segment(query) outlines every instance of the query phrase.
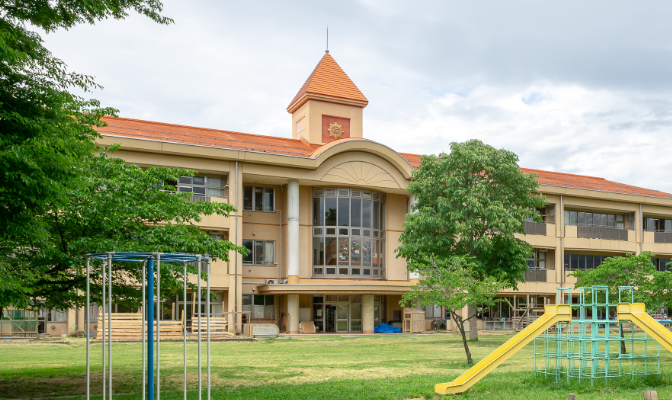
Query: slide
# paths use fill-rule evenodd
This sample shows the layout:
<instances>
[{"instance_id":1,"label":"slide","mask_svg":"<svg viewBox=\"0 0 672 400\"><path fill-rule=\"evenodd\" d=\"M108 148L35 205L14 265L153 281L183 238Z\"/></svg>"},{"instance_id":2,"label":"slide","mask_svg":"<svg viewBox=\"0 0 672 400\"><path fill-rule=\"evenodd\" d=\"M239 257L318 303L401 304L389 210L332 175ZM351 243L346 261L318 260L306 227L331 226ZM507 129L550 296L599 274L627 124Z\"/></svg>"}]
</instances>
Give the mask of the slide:
<instances>
[{"instance_id":1,"label":"slide","mask_svg":"<svg viewBox=\"0 0 672 400\"><path fill-rule=\"evenodd\" d=\"M672 351L672 332L658 322L646 312L645 304L641 303L619 303L617 307L617 317L619 321L630 321L646 332L649 336L653 338L669 351Z\"/></svg>"},{"instance_id":2,"label":"slide","mask_svg":"<svg viewBox=\"0 0 672 400\"><path fill-rule=\"evenodd\" d=\"M435 387L435 392L439 394L454 394L461 393L465 391L530 342L536 337L541 334L557 322L571 322L571 305L546 305L544 314L526 328L517 334L466 372L452 382L448 383L438 384Z\"/></svg>"}]
</instances>

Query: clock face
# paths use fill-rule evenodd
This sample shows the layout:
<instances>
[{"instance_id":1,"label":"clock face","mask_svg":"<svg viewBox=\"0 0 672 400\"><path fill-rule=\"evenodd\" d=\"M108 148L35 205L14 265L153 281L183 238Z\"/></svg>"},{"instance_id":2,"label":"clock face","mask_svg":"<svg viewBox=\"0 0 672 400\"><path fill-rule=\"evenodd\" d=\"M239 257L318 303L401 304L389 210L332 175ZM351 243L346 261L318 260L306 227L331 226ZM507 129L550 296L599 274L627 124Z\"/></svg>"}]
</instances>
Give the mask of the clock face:
<instances>
[{"instance_id":1,"label":"clock face","mask_svg":"<svg viewBox=\"0 0 672 400\"><path fill-rule=\"evenodd\" d=\"M337 140L350 137L350 119L323 115L322 118L322 143L328 143Z\"/></svg>"}]
</instances>

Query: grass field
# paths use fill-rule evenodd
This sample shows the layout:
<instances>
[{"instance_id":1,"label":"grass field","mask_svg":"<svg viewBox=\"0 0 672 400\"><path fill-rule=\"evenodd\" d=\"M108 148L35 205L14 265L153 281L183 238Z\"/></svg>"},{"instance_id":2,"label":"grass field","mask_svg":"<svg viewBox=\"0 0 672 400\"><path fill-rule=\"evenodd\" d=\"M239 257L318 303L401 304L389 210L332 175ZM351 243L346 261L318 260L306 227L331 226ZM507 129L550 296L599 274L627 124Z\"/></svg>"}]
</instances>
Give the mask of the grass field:
<instances>
[{"instance_id":1,"label":"grass field","mask_svg":"<svg viewBox=\"0 0 672 400\"><path fill-rule=\"evenodd\" d=\"M358 337L283 338L249 342L220 342L211 344L213 399L405 399L434 398L433 385L452 380L467 369L463 348L458 335L433 334L429 335L366 336ZM7 343L0 344L0 398L45 398L85 394L85 340L69 338L70 344L60 345L34 342L21 344ZM659 399L672 399L672 353L661 350L662 378L633 382L629 379L607 385L598 383L594 386L560 385L534 377L532 348L530 344L467 392L459 399L566 399L569 392L577 393L577 399L642 399L642 390L658 390ZM120 344L113 344L115 399L141 399L141 344ZM162 361L162 400L182 399L182 343L163 343L161 347ZM511 334L483 334L478 342L470 344L474 358L477 362L508 339ZM101 344L92 346L92 388L95 394L101 394ZM189 343L189 389L196 389L196 344ZM190 391L189 398L196 399L196 392Z\"/></svg>"}]
</instances>

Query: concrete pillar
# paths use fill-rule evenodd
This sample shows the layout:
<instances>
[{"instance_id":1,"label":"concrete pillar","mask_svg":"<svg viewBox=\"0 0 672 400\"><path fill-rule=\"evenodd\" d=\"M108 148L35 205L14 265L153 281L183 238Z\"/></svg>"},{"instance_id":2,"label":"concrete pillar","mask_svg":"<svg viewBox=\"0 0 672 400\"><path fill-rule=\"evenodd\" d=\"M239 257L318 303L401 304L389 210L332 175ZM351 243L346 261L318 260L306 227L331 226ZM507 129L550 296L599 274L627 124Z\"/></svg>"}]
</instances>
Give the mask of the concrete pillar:
<instances>
[{"instance_id":1,"label":"concrete pillar","mask_svg":"<svg viewBox=\"0 0 672 400\"><path fill-rule=\"evenodd\" d=\"M374 334L374 295L362 295L362 316L363 334Z\"/></svg>"},{"instance_id":2,"label":"concrete pillar","mask_svg":"<svg viewBox=\"0 0 672 400\"><path fill-rule=\"evenodd\" d=\"M299 294L288 294L287 297L287 306L289 317L288 334L299 334Z\"/></svg>"},{"instance_id":3,"label":"concrete pillar","mask_svg":"<svg viewBox=\"0 0 672 400\"><path fill-rule=\"evenodd\" d=\"M409 272L409 283L413 285L415 285L419 283L420 278L420 274L416 272ZM415 195L411 194L410 196L409 203L409 208L408 212L412 213L415 211L412 211L412 206L417 203L417 199L416 199Z\"/></svg>"},{"instance_id":4,"label":"concrete pillar","mask_svg":"<svg viewBox=\"0 0 672 400\"><path fill-rule=\"evenodd\" d=\"M288 267L287 272L289 284L299 284L299 219L299 184L297 180L291 180L288 182L287 199L287 215L288 219L287 232L287 259ZM297 332L298 330L298 322L297 324ZM298 317L298 308L297 315Z\"/></svg>"}]
</instances>

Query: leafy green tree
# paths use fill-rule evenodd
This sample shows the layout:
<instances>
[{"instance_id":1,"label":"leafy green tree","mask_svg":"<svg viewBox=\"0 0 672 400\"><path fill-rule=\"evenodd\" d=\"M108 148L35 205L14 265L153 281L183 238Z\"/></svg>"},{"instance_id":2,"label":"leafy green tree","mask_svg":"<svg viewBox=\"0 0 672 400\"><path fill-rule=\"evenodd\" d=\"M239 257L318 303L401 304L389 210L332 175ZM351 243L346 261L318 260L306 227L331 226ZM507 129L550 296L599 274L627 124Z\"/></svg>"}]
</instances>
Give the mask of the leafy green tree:
<instances>
[{"instance_id":1,"label":"leafy green tree","mask_svg":"<svg viewBox=\"0 0 672 400\"><path fill-rule=\"evenodd\" d=\"M0 241L4 234L31 233L30 221L35 216L49 211L47 207L66 200L67 185L77 184L88 158L93 156L97 134L93 127L102 125L99 119L100 115L116 115L116 109L101 108L99 102L71 94L70 90L75 89L86 92L99 87L90 76L69 72L64 62L54 56L44 47L40 35L26 27L32 25L49 33L59 29L68 29L82 23L93 24L98 21L109 18L124 19L129 10L134 10L161 24L169 24L173 21L158 14L163 7L160 1L150 0L79 1L75 0L35 1L9 0L0 2L0 96Z\"/></svg>"},{"instance_id":2,"label":"leafy green tree","mask_svg":"<svg viewBox=\"0 0 672 400\"><path fill-rule=\"evenodd\" d=\"M644 303L648 310L657 310L663 307L672 308L672 271L657 271L651 260L654 255L649 252L643 252L638 255L629 254L619 257L608 257L598 268L576 271L569 275L578 278L575 287L607 286L610 303L619 303L619 286L632 286L637 290L625 292L628 296L623 302L630 302L629 294L632 293L635 303ZM626 353L625 342L621 342L621 352Z\"/></svg>"},{"instance_id":3,"label":"leafy green tree","mask_svg":"<svg viewBox=\"0 0 672 400\"><path fill-rule=\"evenodd\" d=\"M0 243L0 269L3 273L3 283L0 287L0 308L7 307L10 303L28 308L40 301L46 308L67 309L84 304L86 254L110 251L122 252L127 251L208 254L215 260L228 260L229 251L245 251L226 240L218 240L201 231L196 224L205 215L228 215L235 207L223 202L191 202L191 193L176 193L172 184L181 176L193 176L195 171L176 168L152 167L144 170L137 165L127 164L119 159L109 159L105 155L93 159L89 166L89 172L77 187L68 187L67 203L51 208L49 212L34 216L29 224L41 234L18 234L10 236ZM134 308L141 302L141 288L142 270L137 263L113 263L113 301ZM183 272L183 265L163 264L161 270L162 293L168 295L180 289ZM101 262L94 262L92 296L94 302L100 302L101 286ZM196 273L196 267L188 266L189 273Z\"/></svg>"},{"instance_id":4,"label":"leafy green tree","mask_svg":"<svg viewBox=\"0 0 672 400\"><path fill-rule=\"evenodd\" d=\"M99 88L91 76L69 72L64 62L53 55L44 46L40 34L30 30L30 26L42 29L48 33L61 29L68 29L82 23L91 24L108 18L125 19L131 9L161 24L171 24L172 20L160 15L162 3L156 0L92 0L88 1L66 0L40 1L9 0L0 2L0 109L0 246L13 258L19 249L11 247L32 235L31 243L41 240L46 234L34 223L52 210L67 206L70 201L68 196L72 188L86 184L86 171L96 154L95 139L99 136L93 127L105 125L100 120L101 115L116 115L117 110L101 107L99 102L74 95L71 90L86 92ZM26 283L42 280L33 269L17 269L10 264L0 263L0 304L12 303L18 307L27 307L33 288Z\"/></svg>"},{"instance_id":5,"label":"leafy green tree","mask_svg":"<svg viewBox=\"0 0 672 400\"><path fill-rule=\"evenodd\" d=\"M441 270L448 266L463 265L468 275L477 278L487 286L491 285L491 278L507 287L517 288L517 282L524 280L524 274L528 269L526 258L531 254L532 248L528 243L515 237L515 233L524 233L524 222L529 218L539 221L540 217L535 208L544 206L547 200L539 194L537 176L525 174L519 169L517 156L509 151L492 147L477 140L472 140L462 143L451 143L451 152L446 154L423 156L419 167L414 172L407 189L415 198L411 213L406 216L405 229L400 238L401 244L397 251L398 257L406 258L409 271L421 273L420 287L429 292L437 288L436 284L423 281L433 276L444 276ZM468 263L454 261L455 257L469 259ZM443 289L433 295L439 297L445 294ZM477 301L470 305L477 308ZM487 293L486 287L479 293ZM447 295L458 295L458 291Z\"/></svg>"},{"instance_id":6,"label":"leafy green tree","mask_svg":"<svg viewBox=\"0 0 672 400\"><path fill-rule=\"evenodd\" d=\"M634 297L634 302L646 304L647 310L656 310L663 307L672 308L672 271L657 271L651 260L654 256L651 252L643 252L638 255L630 254L618 257L608 257L599 267L592 269L575 271L569 275L578 278L575 287L607 286L609 294L609 302L618 304L619 298L619 286L632 286L636 288L633 293ZM630 298L628 297L624 302L630 302Z\"/></svg>"},{"instance_id":7,"label":"leafy green tree","mask_svg":"<svg viewBox=\"0 0 672 400\"><path fill-rule=\"evenodd\" d=\"M471 320L470 324L476 325L476 313L462 317L461 312L464 307L476 304L483 308L493 305L498 301L494 298L498 292L504 288L505 284L492 277L484 277L478 272L478 264L468 257L458 256L453 256L447 259L437 259L435 265L419 271L423 277L417 285L413 286L412 291L405 293L402 298L402 302L406 305L416 304L419 299L421 306L428 306L435 305L443 307L449 312L461 335L468 365L473 363L464 327L464 323Z\"/></svg>"}]
</instances>

